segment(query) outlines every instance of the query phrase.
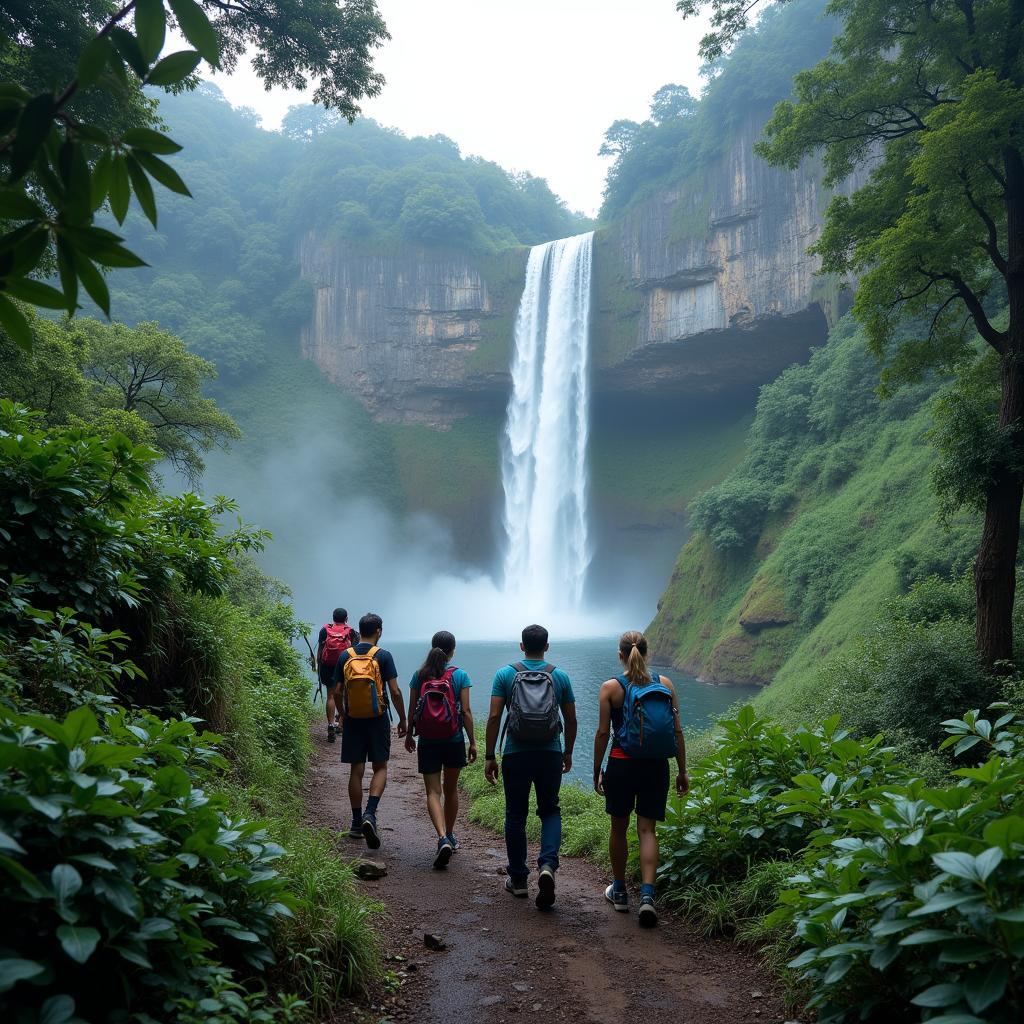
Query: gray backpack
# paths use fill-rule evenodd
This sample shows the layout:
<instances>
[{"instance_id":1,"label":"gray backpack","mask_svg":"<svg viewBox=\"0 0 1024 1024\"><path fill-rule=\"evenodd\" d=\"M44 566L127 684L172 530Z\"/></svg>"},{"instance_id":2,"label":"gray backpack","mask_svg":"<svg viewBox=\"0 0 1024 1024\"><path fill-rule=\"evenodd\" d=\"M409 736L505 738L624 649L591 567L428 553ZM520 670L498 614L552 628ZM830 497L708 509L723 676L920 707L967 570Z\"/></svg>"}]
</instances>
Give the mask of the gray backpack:
<instances>
[{"instance_id":1,"label":"gray backpack","mask_svg":"<svg viewBox=\"0 0 1024 1024\"><path fill-rule=\"evenodd\" d=\"M516 672L512 685L504 731L523 744L542 745L556 739L562 731L562 725L553 677L554 666L546 663L538 669L529 669L522 662L512 665Z\"/></svg>"}]
</instances>

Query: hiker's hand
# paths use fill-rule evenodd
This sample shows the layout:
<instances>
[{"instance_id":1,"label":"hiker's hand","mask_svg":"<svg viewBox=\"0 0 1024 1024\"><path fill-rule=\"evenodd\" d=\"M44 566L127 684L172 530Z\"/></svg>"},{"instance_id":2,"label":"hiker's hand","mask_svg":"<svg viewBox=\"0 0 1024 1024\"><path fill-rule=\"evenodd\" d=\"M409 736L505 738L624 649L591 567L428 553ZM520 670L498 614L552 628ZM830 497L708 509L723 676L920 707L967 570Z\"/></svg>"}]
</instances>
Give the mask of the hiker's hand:
<instances>
[{"instance_id":1,"label":"hiker's hand","mask_svg":"<svg viewBox=\"0 0 1024 1024\"><path fill-rule=\"evenodd\" d=\"M676 791L678 796L684 796L689 792L690 786L690 780L687 772L684 771L677 775L676 784Z\"/></svg>"},{"instance_id":2,"label":"hiker's hand","mask_svg":"<svg viewBox=\"0 0 1024 1024\"><path fill-rule=\"evenodd\" d=\"M594 789L596 793L603 796L604 795L603 776L604 775L603 771L599 771L594 777Z\"/></svg>"},{"instance_id":3,"label":"hiker's hand","mask_svg":"<svg viewBox=\"0 0 1024 1024\"><path fill-rule=\"evenodd\" d=\"M563 756L563 762L562 773L566 774L570 772L572 767L573 761L571 753L565 753Z\"/></svg>"},{"instance_id":4,"label":"hiker's hand","mask_svg":"<svg viewBox=\"0 0 1024 1024\"><path fill-rule=\"evenodd\" d=\"M399 720L396 729L398 738L401 738L405 736L407 732L407 724L405 718Z\"/></svg>"},{"instance_id":5,"label":"hiker's hand","mask_svg":"<svg viewBox=\"0 0 1024 1024\"><path fill-rule=\"evenodd\" d=\"M475 743L469 744L467 759L469 764L473 764L477 761L478 753L477 747Z\"/></svg>"},{"instance_id":6,"label":"hiker's hand","mask_svg":"<svg viewBox=\"0 0 1024 1024\"><path fill-rule=\"evenodd\" d=\"M409 753L413 753L416 749L416 744L414 739L411 734L407 734L405 741L405 748Z\"/></svg>"},{"instance_id":7,"label":"hiker's hand","mask_svg":"<svg viewBox=\"0 0 1024 1024\"><path fill-rule=\"evenodd\" d=\"M486 761L485 770L485 778L491 785L495 785L498 777L498 763L496 759L490 759Z\"/></svg>"}]
</instances>

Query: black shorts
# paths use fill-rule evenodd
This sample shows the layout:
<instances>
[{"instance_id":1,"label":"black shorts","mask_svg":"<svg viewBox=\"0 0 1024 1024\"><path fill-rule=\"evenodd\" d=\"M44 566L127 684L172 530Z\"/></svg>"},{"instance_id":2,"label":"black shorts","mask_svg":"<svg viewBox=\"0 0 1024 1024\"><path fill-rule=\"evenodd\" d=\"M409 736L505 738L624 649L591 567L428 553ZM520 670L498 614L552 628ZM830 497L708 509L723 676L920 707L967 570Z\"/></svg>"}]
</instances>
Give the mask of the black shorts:
<instances>
[{"instance_id":1,"label":"black shorts","mask_svg":"<svg viewBox=\"0 0 1024 1024\"><path fill-rule=\"evenodd\" d=\"M466 766L467 762L466 746L464 742L424 743L421 739L417 748L418 772L423 775L440 773L443 768L461 768Z\"/></svg>"},{"instance_id":2,"label":"black shorts","mask_svg":"<svg viewBox=\"0 0 1024 1024\"><path fill-rule=\"evenodd\" d=\"M346 716L343 721L340 759L343 764L379 763L388 761L390 757L391 733L391 724L389 715L385 714L374 718L356 719Z\"/></svg>"},{"instance_id":3,"label":"black shorts","mask_svg":"<svg viewBox=\"0 0 1024 1024\"><path fill-rule=\"evenodd\" d=\"M628 818L635 810L637 815L657 821L665 821L670 778L668 759L627 759L611 757L604 772L604 784L606 811L610 816L618 818Z\"/></svg>"},{"instance_id":4,"label":"black shorts","mask_svg":"<svg viewBox=\"0 0 1024 1024\"><path fill-rule=\"evenodd\" d=\"M326 691L330 692L334 685L333 672L333 668L322 668L318 671L320 684Z\"/></svg>"}]
</instances>

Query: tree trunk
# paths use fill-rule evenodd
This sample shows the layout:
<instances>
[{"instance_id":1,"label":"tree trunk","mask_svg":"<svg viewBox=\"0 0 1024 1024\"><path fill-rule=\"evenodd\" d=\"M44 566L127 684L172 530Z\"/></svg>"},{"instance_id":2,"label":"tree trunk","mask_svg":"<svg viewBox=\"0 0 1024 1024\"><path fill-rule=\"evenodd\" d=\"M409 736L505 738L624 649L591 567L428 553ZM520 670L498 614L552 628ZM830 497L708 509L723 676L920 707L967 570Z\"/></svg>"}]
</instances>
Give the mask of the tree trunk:
<instances>
[{"instance_id":1,"label":"tree trunk","mask_svg":"<svg viewBox=\"0 0 1024 1024\"><path fill-rule=\"evenodd\" d=\"M977 611L976 642L978 653L986 668L998 670L1000 662L1009 663L1013 657L1013 614L1022 499L1024 492L1020 469L1024 462L1024 290L1024 162L1018 149L1005 152L1007 224L1007 285L1009 312L1007 347L1002 359L999 422L1001 430L1012 433L1012 453L996 467L986 498L984 527L974 572Z\"/></svg>"}]
</instances>

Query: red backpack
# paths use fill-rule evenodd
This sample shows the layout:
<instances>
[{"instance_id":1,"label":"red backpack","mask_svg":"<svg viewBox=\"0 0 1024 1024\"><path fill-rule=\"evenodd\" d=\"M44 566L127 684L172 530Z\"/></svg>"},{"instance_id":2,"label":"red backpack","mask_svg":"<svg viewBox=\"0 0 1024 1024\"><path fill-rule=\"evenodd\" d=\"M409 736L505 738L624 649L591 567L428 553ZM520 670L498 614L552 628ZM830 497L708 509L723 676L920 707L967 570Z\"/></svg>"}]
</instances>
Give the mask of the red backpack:
<instances>
[{"instance_id":1,"label":"red backpack","mask_svg":"<svg viewBox=\"0 0 1024 1024\"><path fill-rule=\"evenodd\" d=\"M439 679L420 681L420 694L416 709L415 720L417 733L424 739L433 740L452 740L462 729L453 679L456 668L450 665Z\"/></svg>"},{"instance_id":2,"label":"red backpack","mask_svg":"<svg viewBox=\"0 0 1024 1024\"><path fill-rule=\"evenodd\" d=\"M353 645L354 631L348 624L332 623L325 624L326 637L324 641L320 657L321 666L327 668L335 668L343 652Z\"/></svg>"}]
</instances>

